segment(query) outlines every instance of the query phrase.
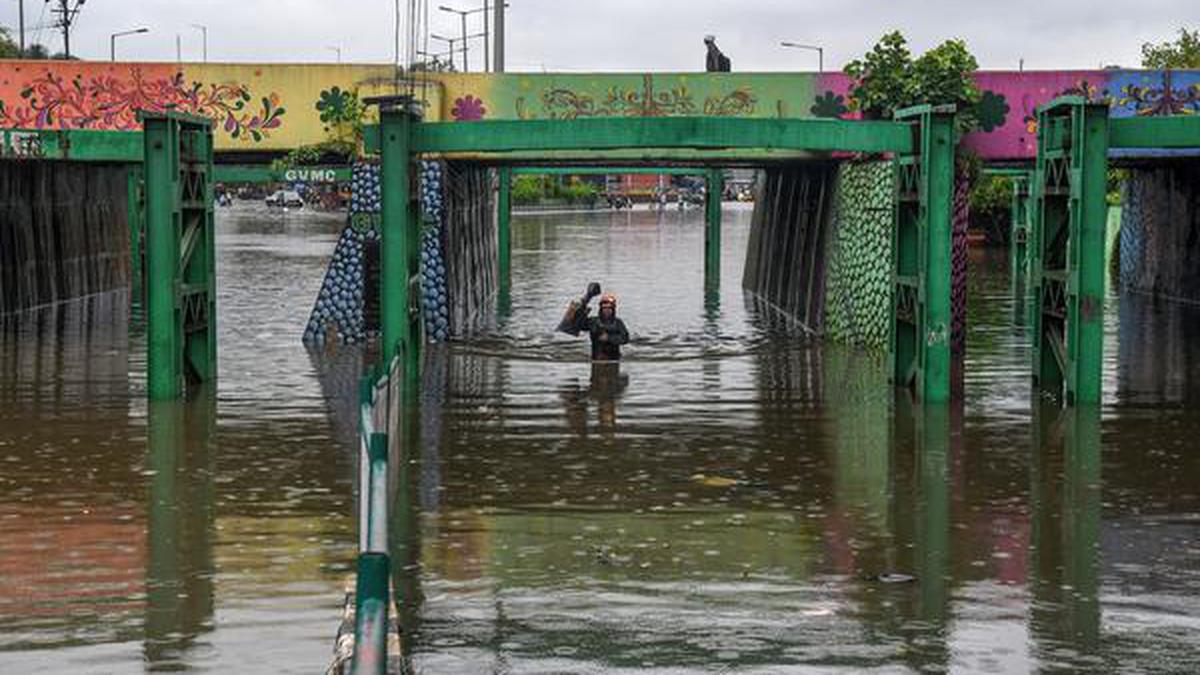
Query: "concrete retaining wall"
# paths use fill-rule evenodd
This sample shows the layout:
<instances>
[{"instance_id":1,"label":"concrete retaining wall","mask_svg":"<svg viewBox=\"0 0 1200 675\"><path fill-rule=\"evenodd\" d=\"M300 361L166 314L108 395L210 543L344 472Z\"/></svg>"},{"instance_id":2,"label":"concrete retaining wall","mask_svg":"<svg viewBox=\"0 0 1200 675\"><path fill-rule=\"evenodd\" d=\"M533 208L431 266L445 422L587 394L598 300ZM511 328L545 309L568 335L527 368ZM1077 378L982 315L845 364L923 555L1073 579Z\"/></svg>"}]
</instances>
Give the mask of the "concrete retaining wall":
<instances>
[{"instance_id":1,"label":"concrete retaining wall","mask_svg":"<svg viewBox=\"0 0 1200 675\"><path fill-rule=\"evenodd\" d=\"M824 253L833 194L834 164L811 164L794 167L766 169L753 213L742 286L815 331L820 331L823 322L824 286L826 259Z\"/></svg>"},{"instance_id":2,"label":"concrete retaining wall","mask_svg":"<svg viewBox=\"0 0 1200 675\"><path fill-rule=\"evenodd\" d=\"M0 314L126 287L130 281L130 233L126 214L127 182L125 167L115 165L36 161L0 161Z\"/></svg>"},{"instance_id":3,"label":"concrete retaining wall","mask_svg":"<svg viewBox=\"0 0 1200 675\"><path fill-rule=\"evenodd\" d=\"M1124 191L1120 236L1120 279L1123 289L1152 294L1161 297L1200 303L1200 237L1200 161L1190 161L1175 164L1131 169Z\"/></svg>"}]
</instances>

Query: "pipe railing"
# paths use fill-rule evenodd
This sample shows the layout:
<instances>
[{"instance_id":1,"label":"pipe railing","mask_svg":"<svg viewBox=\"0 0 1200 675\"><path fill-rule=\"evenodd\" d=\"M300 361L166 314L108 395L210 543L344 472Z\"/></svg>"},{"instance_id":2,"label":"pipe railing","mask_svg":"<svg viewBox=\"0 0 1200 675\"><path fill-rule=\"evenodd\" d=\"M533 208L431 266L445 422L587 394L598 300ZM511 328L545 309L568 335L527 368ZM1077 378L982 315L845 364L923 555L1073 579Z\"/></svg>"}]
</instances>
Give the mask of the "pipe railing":
<instances>
[{"instance_id":1,"label":"pipe railing","mask_svg":"<svg viewBox=\"0 0 1200 675\"><path fill-rule=\"evenodd\" d=\"M355 637L351 672L355 674L385 674L387 667L387 652L390 599L390 563L388 541L388 438L385 415L384 431L377 430L377 406L383 398L390 407L390 389L401 371L403 355L399 350L385 373L372 372L363 378L360 385L359 496L359 543L355 603ZM381 390L389 395L380 397Z\"/></svg>"}]
</instances>

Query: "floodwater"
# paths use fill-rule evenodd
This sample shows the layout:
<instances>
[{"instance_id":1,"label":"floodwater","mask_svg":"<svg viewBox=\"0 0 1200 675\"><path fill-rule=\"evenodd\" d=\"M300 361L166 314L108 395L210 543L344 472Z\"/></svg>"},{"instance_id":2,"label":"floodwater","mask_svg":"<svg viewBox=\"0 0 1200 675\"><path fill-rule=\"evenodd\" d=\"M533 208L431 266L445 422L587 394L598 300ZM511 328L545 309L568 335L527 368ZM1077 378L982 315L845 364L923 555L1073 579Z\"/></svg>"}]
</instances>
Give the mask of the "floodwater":
<instances>
[{"instance_id":1,"label":"floodwater","mask_svg":"<svg viewBox=\"0 0 1200 675\"><path fill-rule=\"evenodd\" d=\"M526 216L514 219L513 291L471 340L428 350L420 401L412 408L391 533L408 668L419 673L676 673L1200 671L1200 414L1200 309L1113 295L1109 306L1104 405L1077 415L1034 404L1003 252L972 257L968 348L962 405L916 410L886 385L885 357L820 343L739 291L749 207L727 205L721 293L707 298L703 290L701 212ZM362 359L355 350L310 355L298 342L342 221L239 210L218 220L220 378L216 391L184 405L146 405L142 333L131 329L124 295L100 296L7 320L0 332L0 672L110 673L149 670L322 672L328 663L355 551L355 385ZM552 333L565 304L593 279L620 295L620 312L635 337L620 367L592 368L585 340Z\"/></svg>"},{"instance_id":2,"label":"floodwater","mask_svg":"<svg viewBox=\"0 0 1200 675\"><path fill-rule=\"evenodd\" d=\"M218 210L219 385L189 404L146 404L144 332L131 328L126 293L98 296L5 320L0 336L0 673L122 673L143 671L322 672L329 663L356 544L353 491L355 379L362 364L355 354L316 359L299 342L343 218L280 216L249 208L235 214Z\"/></svg>"},{"instance_id":3,"label":"floodwater","mask_svg":"<svg viewBox=\"0 0 1200 675\"><path fill-rule=\"evenodd\" d=\"M886 358L817 342L742 294L740 280L750 209L727 204L721 293L707 299L702 288L703 231L699 213L531 216L514 220L513 292L496 321L484 321L477 339L430 351L404 477L394 544L410 669L420 673L679 673L1139 671L1200 673L1200 341L1200 310L1114 297L1109 311L1105 406L1062 417L1054 407L1033 406L1027 375L1029 353L1010 291L1005 252L976 252L971 262L970 332L962 404L923 412L896 398L886 382ZM585 340L552 333L566 302L593 279L620 296L619 312L635 337L620 368L590 365Z\"/></svg>"}]
</instances>

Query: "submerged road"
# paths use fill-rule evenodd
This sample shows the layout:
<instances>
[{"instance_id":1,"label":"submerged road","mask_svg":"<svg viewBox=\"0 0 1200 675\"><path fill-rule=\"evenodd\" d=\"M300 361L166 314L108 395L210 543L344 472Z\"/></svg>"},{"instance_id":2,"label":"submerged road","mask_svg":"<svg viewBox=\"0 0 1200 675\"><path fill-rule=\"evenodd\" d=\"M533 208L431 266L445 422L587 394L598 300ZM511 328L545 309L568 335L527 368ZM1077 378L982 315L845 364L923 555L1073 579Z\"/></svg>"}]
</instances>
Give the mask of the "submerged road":
<instances>
[{"instance_id":1,"label":"submerged road","mask_svg":"<svg viewBox=\"0 0 1200 675\"><path fill-rule=\"evenodd\" d=\"M1200 310L1136 297L1109 297L1104 403L1095 425L1076 425L1030 406L1027 345L1013 318L1003 251L972 257L965 402L940 419L920 419L893 398L882 356L814 341L739 290L750 207L728 204L720 296L703 296L703 212L546 214L515 217L512 305L482 320L474 340L429 349L409 468L394 530L409 667L420 673L796 672L802 666L854 673L867 669L1025 672L1046 669L1103 670L1134 662L1151 672L1200 671L1200 578L1193 563L1200 534L1200 409ZM311 354L298 342L342 221L335 216L277 215L242 206L218 214L220 378L215 395L180 408L146 406L142 334L129 330L124 296L102 296L6 320L0 333L0 672L108 673L147 670L315 672L327 665L355 550L355 386L362 359L356 350ZM592 370L585 341L550 332L565 303L593 279L620 295L620 313L635 336L619 369Z\"/></svg>"}]
</instances>

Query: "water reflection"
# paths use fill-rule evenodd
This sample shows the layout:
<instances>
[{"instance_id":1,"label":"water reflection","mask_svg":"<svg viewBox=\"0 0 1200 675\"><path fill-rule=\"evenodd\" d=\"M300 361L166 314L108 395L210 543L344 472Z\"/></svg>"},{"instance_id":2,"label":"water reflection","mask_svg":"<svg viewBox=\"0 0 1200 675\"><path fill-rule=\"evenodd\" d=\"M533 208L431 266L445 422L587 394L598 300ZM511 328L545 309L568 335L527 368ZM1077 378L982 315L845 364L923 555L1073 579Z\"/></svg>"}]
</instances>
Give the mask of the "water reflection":
<instances>
[{"instance_id":1,"label":"water reflection","mask_svg":"<svg viewBox=\"0 0 1200 675\"><path fill-rule=\"evenodd\" d=\"M1030 585L1032 596L1030 627L1038 660L1078 668L1096 668L1104 664L1098 658L1101 631L1099 592L1100 554L1100 413L1094 406L1065 411L1043 404L1036 412L1034 423L1036 437L1032 459L1030 502L1032 516Z\"/></svg>"},{"instance_id":2,"label":"water reflection","mask_svg":"<svg viewBox=\"0 0 1200 675\"><path fill-rule=\"evenodd\" d=\"M720 306L703 303L700 223L632 217L517 222L512 312L477 340L438 348L422 394L419 462L408 466L419 478L419 517L405 528L411 560L409 665L417 672L677 672L907 669L964 672L1108 668L1144 653L1153 639L1144 625L1168 626L1171 637L1196 621L1199 587L1180 558L1199 522L1196 489L1184 482L1198 460L1183 448L1200 423L1185 412L1114 406L1056 425L1039 413L1031 435L1027 344L1012 326L1013 300L1003 256L973 256L965 401L941 409L915 406L886 386L886 357L821 343L728 284L720 290ZM622 311L636 337L615 379L594 374L579 345L551 334L563 303L593 277L622 287ZM744 244L744 222L727 213L728 266ZM1172 663L1200 661L1194 640L1159 636L1175 649ZM1129 528L1107 526L1099 507L1104 502ZM1101 455L1106 465L1104 495L1098 487ZM1162 524L1132 514L1155 510Z\"/></svg>"},{"instance_id":3,"label":"water reflection","mask_svg":"<svg viewBox=\"0 0 1200 675\"><path fill-rule=\"evenodd\" d=\"M212 630L214 607L214 541L215 537L213 440L215 427L215 400L212 391L203 391L194 400L186 402L154 402L150 404L147 421L149 486L147 585L145 617L145 658L149 670L174 670L188 662L188 654L203 634Z\"/></svg>"},{"instance_id":4,"label":"water reflection","mask_svg":"<svg viewBox=\"0 0 1200 675\"><path fill-rule=\"evenodd\" d=\"M621 372L620 363L607 362L603 363L592 362L590 372L590 377L586 386L582 386L578 378L574 378L559 387L559 395L561 399L568 427L573 434L586 440L592 427L591 408L595 408L595 426L601 434L611 437L617 426L617 403L629 384L629 375Z\"/></svg>"},{"instance_id":5,"label":"water reflection","mask_svg":"<svg viewBox=\"0 0 1200 675\"><path fill-rule=\"evenodd\" d=\"M324 666L340 619L342 591L353 561L354 386L361 364L353 353L310 356L298 340L339 230L340 220L307 216L278 220L250 207L218 213L219 377L215 392L181 406L146 406L143 332L126 293L104 294L0 319L0 641L0 672L105 673L168 670L310 671Z\"/></svg>"}]
</instances>

